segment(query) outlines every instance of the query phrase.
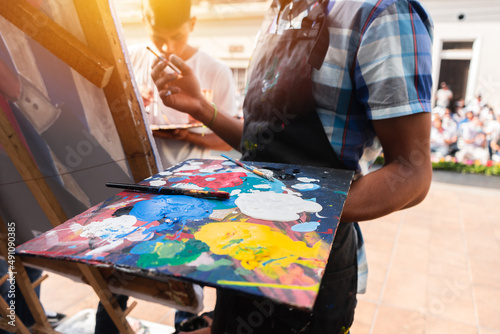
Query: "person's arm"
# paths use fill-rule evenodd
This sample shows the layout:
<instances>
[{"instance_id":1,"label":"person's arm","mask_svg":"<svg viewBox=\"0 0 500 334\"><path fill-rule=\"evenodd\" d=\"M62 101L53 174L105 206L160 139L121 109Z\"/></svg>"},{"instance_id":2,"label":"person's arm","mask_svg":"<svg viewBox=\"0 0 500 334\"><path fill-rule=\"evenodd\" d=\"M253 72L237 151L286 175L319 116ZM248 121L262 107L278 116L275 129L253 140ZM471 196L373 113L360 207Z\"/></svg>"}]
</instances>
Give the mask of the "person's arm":
<instances>
[{"instance_id":1,"label":"person's arm","mask_svg":"<svg viewBox=\"0 0 500 334\"><path fill-rule=\"evenodd\" d=\"M151 75L160 93L163 103L167 106L183 112L187 113L210 128L216 134L223 140L234 148L239 150L243 128L243 123L239 120L218 112L217 113L215 107L206 100L202 95L199 83L192 71L180 58L173 55L170 60L182 71L181 77L174 73L168 73L164 71L166 63L158 60L153 66Z\"/></svg>"},{"instance_id":2,"label":"person's arm","mask_svg":"<svg viewBox=\"0 0 500 334\"><path fill-rule=\"evenodd\" d=\"M191 132L187 129L176 129L174 130L165 131L163 130L157 130L153 131L153 135L156 137L179 140L186 141L195 145L209 149L213 150L226 151L231 149L230 145L229 145L218 136L214 133L202 134Z\"/></svg>"},{"instance_id":3,"label":"person's arm","mask_svg":"<svg viewBox=\"0 0 500 334\"><path fill-rule=\"evenodd\" d=\"M378 170L373 172L354 181L348 194L341 220L343 222L361 221L375 219L399 210L411 207L419 203L425 198L431 183L432 173L429 144L431 121L431 113L419 113L417 114L383 120L372 121L383 148L385 161L384 166Z\"/></svg>"}]
</instances>

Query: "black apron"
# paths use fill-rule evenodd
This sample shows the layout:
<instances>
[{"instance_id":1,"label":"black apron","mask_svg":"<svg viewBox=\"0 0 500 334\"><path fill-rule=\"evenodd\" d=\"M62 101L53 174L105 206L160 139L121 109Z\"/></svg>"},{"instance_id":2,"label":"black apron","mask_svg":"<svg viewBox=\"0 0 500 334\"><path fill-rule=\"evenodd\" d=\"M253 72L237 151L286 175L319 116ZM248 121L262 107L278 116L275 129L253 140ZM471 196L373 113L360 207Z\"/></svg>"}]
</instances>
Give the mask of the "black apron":
<instances>
[{"instance_id":1,"label":"black apron","mask_svg":"<svg viewBox=\"0 0 500 334\"><path fill-rule=\"evenodd\" d=\"M319 69L328 50L329 40L325 14L328 1L320 1L302 21L300 29L285 30L282 35L263 32L252 58L248 90L245 97L244 110L245 123L242 140L242 160L296 164L345 169L331 146L317 112L312 90L312 68ZM339 224L329 259L312 314L272 302L263 298L251 297L231 291L218 290L216 310L211 333L280 333L343 333L351 326L356 302L357 275L356 238L351 224ZM267 18L273 20L278 16L292 18L305 10L312 2L305 0L301 2L293 2L293 9L282 11L275 1ZM263 28L270 27L267 22Z\"/></svg>"}]
</instances>

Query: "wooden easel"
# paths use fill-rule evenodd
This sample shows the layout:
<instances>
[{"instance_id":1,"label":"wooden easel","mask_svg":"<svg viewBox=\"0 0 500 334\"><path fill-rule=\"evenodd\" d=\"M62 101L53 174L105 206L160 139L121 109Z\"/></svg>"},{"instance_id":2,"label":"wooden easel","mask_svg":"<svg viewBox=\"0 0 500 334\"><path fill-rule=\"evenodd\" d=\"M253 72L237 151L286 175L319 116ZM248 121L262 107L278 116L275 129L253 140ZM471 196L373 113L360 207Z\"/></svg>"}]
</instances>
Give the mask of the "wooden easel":
<instances>
[{"instance_id":1,"label":"wooden easel","mask_svg":"<svg viewBox=\"0 0 500 334\"><path fill-rule=\"evenodd\" d=\"M134 180L138 182L158 172L139 102L136 97L110 9L108 0L74 0L88 45L76 38L40 11L24 0L0 0L0 15L16 26L99 88L103 88L112 115ZM52 225L57 226L69 219L46 182L33 159L20 140L6 116L4 111L0 107L0 142ZM122 311L112 294L100 269L82 264L77 265L87 283L91 285L99 297L102 304L121 333L131 334L133 331L125 318L132 308ZM28 300L37 324L34 329L41 333L54 333L47 320L27 275L19 274L18 268L18 281L24 296ZM26 327L20 322L16 322L18 333L28 333ZM16 258L20 267L22 263L20 259Z\"/></svg>"},{"instance_id":2,"label":"wooden easel","mask_svg":"<svg viewBox=\"0 0 500 334\"><path fill-rule=\"evenodd\" d=\"M21 291L15 293L22 293L35 321L35 324L32 329L34 333L54 334L58 333L51 326L48 321L43 308L38 298L34 289L42 283L48 277L47 273L34 282L31 282L22 261L19 257L14 256L14 268L16 282ZM15 313L15 326L9 325L7 310L9 306L3 298L0 298L0 314L2 318L0 320L0 328L14 333L29 334L30 332ZM0 217L0 254L6 261L9 259L8 252L8 233L6 225ZM8 272L0 280L0 285L6 282L9 276Z\"/></svg>"}]
</instances>

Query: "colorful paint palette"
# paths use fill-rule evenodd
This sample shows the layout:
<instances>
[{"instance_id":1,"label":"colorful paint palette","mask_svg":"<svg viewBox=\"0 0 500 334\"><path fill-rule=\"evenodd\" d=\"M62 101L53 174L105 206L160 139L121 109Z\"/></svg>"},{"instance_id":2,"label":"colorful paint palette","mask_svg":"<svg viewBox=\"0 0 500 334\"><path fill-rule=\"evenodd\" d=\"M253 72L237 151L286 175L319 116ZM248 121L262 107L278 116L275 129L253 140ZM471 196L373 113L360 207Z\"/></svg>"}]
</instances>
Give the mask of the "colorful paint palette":
<instances>
[{"instance_id":1,"label":"colorful paint palette","mask_svg":"<svg viewBox=\"0 0 500 334\"><path fill-rule=\"evenodd\" d=\"M232 289L270 298L278 302L305 309L312 309L353 174L349 171L268 163L249 163L255 166L272 170L277 180L272 182L226 160L188 160L142 182L140 184L195 189L228 191L232 197L228 200L204 199L180 195L159 195L124 191L17 248L17 252L21 254L119 267L158 279L171 276L214 287Z\"/></svg>"}]
</instances>

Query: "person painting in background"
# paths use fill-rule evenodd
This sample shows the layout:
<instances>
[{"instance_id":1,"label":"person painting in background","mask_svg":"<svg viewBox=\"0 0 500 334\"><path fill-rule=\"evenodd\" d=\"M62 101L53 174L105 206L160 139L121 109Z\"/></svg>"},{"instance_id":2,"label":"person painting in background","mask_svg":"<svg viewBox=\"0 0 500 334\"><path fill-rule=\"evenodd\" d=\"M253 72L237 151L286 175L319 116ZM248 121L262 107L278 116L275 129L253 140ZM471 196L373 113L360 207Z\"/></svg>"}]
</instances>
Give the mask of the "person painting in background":
<instances>
[{"instance_id":1,"label":"person painting in background","mask_svg":"<svg viewBox=\"0 0 500 334\"><path fill-rule=\"evenodd\" d=\"M133 72L142 95L148 118L151 125L187 124L193 121L188 115L163 105L151 77L151 68L156 56L147 50L145 46L150 46L156 53L166 57L172 54L177 55L190 66L199 80L201 88L207 98L211 100L217 108L219 113L223 113L229 117L235 117L237 112L236 89L230 68L222 62L188 44L190 35L196 24L196 17L191 16L191 0L142 0L143 20L153 45L141 45L131 48L130 55L133 68ZM208 128L195 128L153 132L162 163L164 169L191 158L208 158L211 149L226 151L231 147L221 139Z\"/></svg>"},{"instance_id":2,"label":"person painting in background","mask_svg":"<svg viewBox=\"0 0 500 334\"><path fill-rule=\"evenodd\" d=\"M146 44L132 47L129 52L133 69L133 73L142 96L150 125L184 125L193 121L188 115L165 106L161 101L158 91L151 77L151 67L157 57L145 47L149 46L155 53L164 57L174 54L179 57L191 67L200 82L200 93L204 92L205 96L218 108L218 112L230 118L235 117L237 112L236 89L230 68L222 62L188 44L188 39L196 24L196 17L191 16L191 0L142 0L142 10L143 20L151 42ZM180 128L166 131L162 130L152 132L159 153L162 165L164 169L190 158L208 158L212 149L224 151L229 150L230 146L208 128ZM110 334L119 332L116 328L100 303L96 317L96 334L102 333ZM176 311L175 324L178 329L182 322L195 315L188 312ZM121 295L114 295L122 309L126 308L128 297ZM201 287L196 286L197 293L202 294Z\"/></svg>"},{"instance_id":3,"label":"person painting in background","mask_svg":"<svg viewBox=\"0 0 500 334\"><path fill-rule=\"evenodd\" d=\"M431 73L432 23L427 13L416 0L347 0L343 1L275 0L272 5L250 65L250 78L244 105L244 126L222 115L213 120L216 109L202 96L194 71L177 56L171 59L182 72L182 76L165 72L166 62L156 62L152 75L166 105L183 111L207 125L234 147L242 150L242 159L350 169L357 172L347 197L330 255L312 313L299 310L264 299L219 289L212 327L197 332L228 333L347 333L353 322L357 287L357 256L361 235L356 222L374 219L416 205L424 199L428 191L432 176L430 157L431 97L432 82ZM364 175L364 170L378 155L383 148L386 165L373 172Z\"/></svg>"}]
</instances>

